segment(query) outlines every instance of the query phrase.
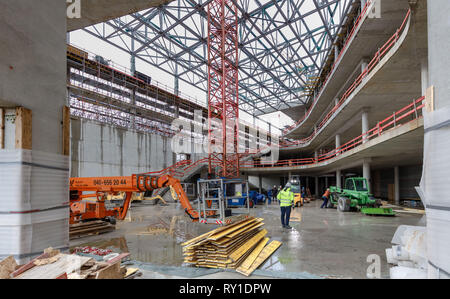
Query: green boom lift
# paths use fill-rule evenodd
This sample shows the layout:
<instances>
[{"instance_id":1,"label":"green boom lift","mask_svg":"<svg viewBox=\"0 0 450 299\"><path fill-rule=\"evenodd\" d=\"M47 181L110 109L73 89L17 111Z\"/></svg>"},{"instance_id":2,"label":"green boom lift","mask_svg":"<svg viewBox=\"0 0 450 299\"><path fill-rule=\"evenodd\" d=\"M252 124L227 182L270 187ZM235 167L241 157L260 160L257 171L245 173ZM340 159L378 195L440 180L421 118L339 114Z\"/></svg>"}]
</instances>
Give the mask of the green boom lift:
<instances>
[{"instance_id":1,"label":"green boom lift","mask_svg":"<svg viewBox=\"0 0 450 299\"><path fill-rule=\"evenodd\" d=\"M381 200L374 198L372 194L369 194L367 180L361 177L352 177L345 180L344 188L339 188L334 186L330 187L330 198L328 202L328 207L332 207L337 206L339 211L346 212L358 210L367 215L395 216L395 212L390 208L382 208Z\"/></svg>"}]
</instances>

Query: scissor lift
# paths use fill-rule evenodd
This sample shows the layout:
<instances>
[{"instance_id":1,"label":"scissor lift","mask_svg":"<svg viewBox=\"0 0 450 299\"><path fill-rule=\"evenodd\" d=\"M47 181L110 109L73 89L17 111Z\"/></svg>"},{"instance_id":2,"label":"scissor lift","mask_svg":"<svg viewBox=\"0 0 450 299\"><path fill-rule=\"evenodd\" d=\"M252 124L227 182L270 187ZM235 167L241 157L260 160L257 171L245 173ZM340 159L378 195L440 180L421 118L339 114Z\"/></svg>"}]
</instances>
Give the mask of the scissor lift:
<instances>
[{"instance_id":1,"label":"scissor lift","mask_svg":"<svg viewBox=\"0 0 450 299\"><path fill-rule=\"evenodd\" d=\"M198 194L197 211L201 216L199 218L199 222L202 223L224 225L229 224L243 217L248 217L250 210L250 202L248 188L248 182L238 179L227 179L222 178L218 179L210 179L204 180L202 179L198 180L197 185ZM245 197L245 201L246 211L237 215L228 214L227 211L231 211L228 207L228 200L241 199ZM232 195L227 195L227 192L232 184L245 184L245 195L237 196Z\"/></svg>"}]
</instances>

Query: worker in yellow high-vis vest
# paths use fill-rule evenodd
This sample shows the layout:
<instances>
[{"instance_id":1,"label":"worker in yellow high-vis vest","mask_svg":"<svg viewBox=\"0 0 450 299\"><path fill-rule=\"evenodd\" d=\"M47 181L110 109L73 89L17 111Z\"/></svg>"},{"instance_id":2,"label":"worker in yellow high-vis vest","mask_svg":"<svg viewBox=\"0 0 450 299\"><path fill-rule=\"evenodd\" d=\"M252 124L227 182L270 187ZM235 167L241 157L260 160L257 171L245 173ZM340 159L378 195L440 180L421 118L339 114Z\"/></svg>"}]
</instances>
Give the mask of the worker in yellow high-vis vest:
<instances>
[{"instance_id":1,"label":"worker in yellow high-vis vest","mask_svg":"<svg viewBox=\"0 0 450 299\"><path fill-rule=\"evenodd\" d=\"M291 209L294 203L294 194L291 190L291 184L288 182L284 188L278 193L277 198L278 199L280 203L281 213L281 219L282 227L284 228L291 229L293 228L289 226L289 221L290 217Z\"/></svg>"}]
</instances>

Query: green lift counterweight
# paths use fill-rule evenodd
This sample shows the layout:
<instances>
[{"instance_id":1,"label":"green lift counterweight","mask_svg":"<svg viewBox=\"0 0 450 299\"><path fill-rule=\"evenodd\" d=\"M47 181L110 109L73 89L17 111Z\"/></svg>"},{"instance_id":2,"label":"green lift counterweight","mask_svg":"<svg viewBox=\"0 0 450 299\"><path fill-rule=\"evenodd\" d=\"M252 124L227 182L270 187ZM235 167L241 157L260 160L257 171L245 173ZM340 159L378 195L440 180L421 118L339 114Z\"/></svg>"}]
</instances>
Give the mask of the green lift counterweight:
<instances>
[{"instance_id":1,"label":"green lift counterweight","mask_svg":"<svg viewBox=\"0 0 450 299\"><path fill-rule=\"evenodd\" d=\"M372 194L370 194L367 187L368 185L366 179L361 177L354 177L345 179L344 189L333 186L330 187L330 199L328 203L329 207L332 207L336 205L339 211L346 212L358 210L366 215L395 216L395 212L390 208L385 208L381 207L381 200L374 198Z\"/></svg>"}]
</instances>

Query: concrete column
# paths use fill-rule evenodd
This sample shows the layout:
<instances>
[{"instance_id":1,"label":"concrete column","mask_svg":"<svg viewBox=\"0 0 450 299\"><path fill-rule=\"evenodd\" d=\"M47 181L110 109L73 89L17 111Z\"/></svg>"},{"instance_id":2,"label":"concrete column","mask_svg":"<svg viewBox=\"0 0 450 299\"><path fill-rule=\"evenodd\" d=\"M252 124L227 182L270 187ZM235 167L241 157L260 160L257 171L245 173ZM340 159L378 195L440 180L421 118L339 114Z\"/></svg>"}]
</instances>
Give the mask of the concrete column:
<instances>
[{"instance_id":1,"label":"concrete column","mask_svg":"<svg viewBox=\"0 0 450 299\"><path fill-rule=\"evenodd\" d=\"M317 197L321 196L319 194L319 178L317 175L315 178L315 196Z\"/></svg>"},{"instance_id":2,"label":"concrete column","mask_svg":"<svg viewBox=\"0 0 450 299\"><path fill-rule=\"evenodd\" d=\"M341 188L341 180L342 182L341 175L341 171L339 168L336 172L336 187Z\"/></svg>"},{"instance_id":3,"label":"concrete column","mask_svg":"<svg viewBox=\"0 0 450 299\"><path fill-rule=\"evenodd\" d=\"M429 86L429 82L428 65L428 60L424 58L421 64L421 85L422 95L425 95L426 91Z\"/></svg>"},{"instance_id":4,"label":"concrete column","mask_svg":"<svg viewBox=\"0 0 450 299\"><path fill-rule=\"evenodd\" d=\"M399 205L400 203L400 193L399 176L399 168L397 165L394 169L394 198L395 204Z\"/></svg>"},{"instance_id":5,"label":"concrete column","mask_svg":"<svg viewBox=\"0 0 450 299\"><path fill-rule=\"evenodd\" d=\"M366 179L368 183L368 187L369 193L371 190L371 176L370 163L368 161L364 161L363 164L363 177L366 178Z\"/></svg>"},{"instance_id":6,"label":"concrete column","mask_svg":"<svg viewBox=\"0 0 450 299\"><path fill-rule=\"evenodd\" d=\"M362 116L362 134L365 134L369 129L369 124L368 113L367 111L363 111ZM363 144L364 143L368 141L367 138L364 138L363 140Z\"/></svg>"},{"instance_id":7,"label":"concrete column","mask_svg":"<svg viewBox=\"0 0 450 299\"><path fill-rule=\"evenodd\" d=\"M368 64L367 60L363 60L361 63L361 73L363 73L365 71L368 66Z\"/></svg>"},{"instance_id":8,"label":"concrete column","mask_svg":"<svg viewBox=\"0 0 450 299\"><path fill-rule=\"evenodd\" d=\"M258 185L259 188L259 193L262 193L262 176L260 175L259 174L258 179L259 187Z\"/></svg>"},{"instance_id":9,"label":"concrete column","mask_svg":"<svg viewBox=\"0 0 450 299\"><path fill-rule=\"evenodd\" d=\"M64 248L69 246L69 238L67 226L69 212L65 203L69 192L69 172L70 156L63 156L63 108L66 103L66 41L67 37L66 22L66 1L34 1L18 0L16 1L0 1L0 106L13 108L19 106L31 110L32 116L31 124L32 130L30 147L25 149L26 153L23 160L15 157L22 157L21 150L16 148L7 155L4 150L0 150L1 159L5 166L0 166L0 176L5 179L0 179L0 189L3 194L12 194L1 200L6 204L0 212L1 230L7 232L5 225L10 216L1 214L15 212L20 213L32 209L32 206L38 204L40 209L45 211L45 219L51 219L39 224L39 228L46 226L46 230L34 229L29 231L24 228L18 230L18 236L3 235L8 240L20 240L0 248L0 260L12 254L20 264L25 261L22 256L39 254L47 247ZM27 212L25 218L34 222L33 212ZM32 242L46 237L49 243ZM17 170L9 173L10 166ZM33 160L28 161L27 156L32 156ZM22 244L36 244L32 246L23 246ZM18 182L13 187L10 182ZM10 210L7 202L12 204ZM16 230L11 230L12 235ZM11 250L2 251L6 248ZM26 165L21 163L31 163Z\"/></svg>"},{"instance_id":10,"label":"concrete column","mask_svg":"<svg viewBox=\"0 0 450 299\"><path fill-rule=\"evenodd\" d=\"M424 194L427 213L427 253L428 263L428 278L450 278L450 260L447 253L450 252L450 243L447 238L450 234L450 189L448 178L450 174L450 160L448 156L448 125L446 126L450 113L450 88L448 72L450 68L450 60L447 55L450 47L450 24L448 16L450 9L450 1L446 0L427 1L428 19L427 25L428 31L428 86L434 86L434 111L428 112L424 108L425 136L426 140L424 150L424 172L421 185Z\"/></svg>"},{"instance_id":11,"label":"concrete column","mask_svg":"<svg viewBox=\"0 0 450 299\"><path fill-rule=\"evenodd\" d=\"M341 145L341 141L340 134L337 134L335 137L335 148L338 149ZM339 155L337 152L336 155Z\"/></svg>"}]
</instances>

